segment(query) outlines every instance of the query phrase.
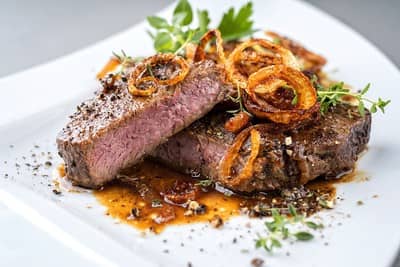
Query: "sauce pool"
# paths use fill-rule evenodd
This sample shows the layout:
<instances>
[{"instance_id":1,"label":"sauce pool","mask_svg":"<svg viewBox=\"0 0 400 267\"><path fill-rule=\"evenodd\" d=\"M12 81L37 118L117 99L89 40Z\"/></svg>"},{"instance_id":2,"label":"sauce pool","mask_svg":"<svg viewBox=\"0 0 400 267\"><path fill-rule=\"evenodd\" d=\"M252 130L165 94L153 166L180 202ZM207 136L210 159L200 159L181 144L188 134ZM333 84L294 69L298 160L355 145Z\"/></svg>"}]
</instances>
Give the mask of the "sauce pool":
<instances>
[{"instance_id":1,"label":"sauce pool","mask_svg":"<svg viewBox=\"0 0 400 267\"><path fill-rule=\"evenodd\" d=\"M272 208L276 208L282 213L287 213L288 204L292 204L300 212L310 215L324 208L320 201L328 202L333 200L336 196L336 191L333 182L319 180L302 187L270 193L260 193L249 196L234 194L229 191L222 192L219 188L207 182L201 182L190 177L178 173L150 161L145 161L122 174L117 181L107 185L103 188L94 192L96 199L107 209L106 214L122 222L129 224L142 231L151 231L155 233L160 233L168 226L203 222L207 222L216 227L222 226L223 222L234 216L245 215L252 217L270 216Z\"/></svg>"}]
</instances>

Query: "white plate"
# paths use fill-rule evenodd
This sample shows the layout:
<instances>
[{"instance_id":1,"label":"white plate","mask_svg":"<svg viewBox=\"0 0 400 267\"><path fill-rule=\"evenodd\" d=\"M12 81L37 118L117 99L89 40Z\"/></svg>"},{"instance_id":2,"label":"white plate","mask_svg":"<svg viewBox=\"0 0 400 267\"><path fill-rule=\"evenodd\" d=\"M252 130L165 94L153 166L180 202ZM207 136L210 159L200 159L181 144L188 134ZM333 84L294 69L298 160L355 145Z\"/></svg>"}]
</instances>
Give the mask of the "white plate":
<instances>
[{"instance_id":1,"label":"white plate","mask_svg":"<svg viewBox=\"0 0 400 267\"><path fill-rule=\"evenodd\" d=\"M400 152L399 126L400 109L398 105L400 73L386 57L362 37L342 24L312 7L301 2L287 1L260 1L255 1L255 15L256 27L272 29L302 41L308 47L326 56L330 62L326 70L339 68L334 77L360 88L368 82L372 83L371 97L389 98L393 101L385 115L374 115L372 134L368 152L360 161L359 168L367 173L370 178L368 182L339 185L339 195L345 197L334 210L320 214L328 227L323 231L325 238L317 237L315 241L286 246L272 255L260 250L254 250L254 239L256 232L262 232L262 221L239 217L232 220L221 230L206 228L202 224L174 227L170 227L163 234L142 236L134 228L118 223L103 215L104 210L89 193L54 195L47 185L47 179L33 176L23 165L18 175L14 162L24 162L21 156L29 156L33 151L50 151L56 155L54 139L77 103L88 97L96 85L95 73L107 60L111 52L122 48L132 55L143 55L152 53L150 40L145 32L146 24L142 23L126 31L86 49L41 66L1 79L0 118L0 202L9 207L71 249L79 253L88 260L99 265L144 266L185 266L190 261L195 266L249 266L251 258L258 257L265 259L269 266L390 266L400 243L400 215L398 211L400 180ZM209 1L197 3L199 7L211 10L211 16L215 18L230 5L229 1ZM360 199L366 204L360 207L355 203ZM244 226L249 221L253 224L250 230ZM250 253L241 253L241 249L249 249ZM161 14L170 14L170 7ZM5 173L9 174L9 179L2 179ZM238 243L231 243L236 236ZM41 148L34 148L34 144L38 144ZM40 173L50 173L49 169ZM12 224L4 226L12 229ZM291 256L285 256L288 250ZM169 240L165 245L163 239Z\"/></svg>"}]
</instances>

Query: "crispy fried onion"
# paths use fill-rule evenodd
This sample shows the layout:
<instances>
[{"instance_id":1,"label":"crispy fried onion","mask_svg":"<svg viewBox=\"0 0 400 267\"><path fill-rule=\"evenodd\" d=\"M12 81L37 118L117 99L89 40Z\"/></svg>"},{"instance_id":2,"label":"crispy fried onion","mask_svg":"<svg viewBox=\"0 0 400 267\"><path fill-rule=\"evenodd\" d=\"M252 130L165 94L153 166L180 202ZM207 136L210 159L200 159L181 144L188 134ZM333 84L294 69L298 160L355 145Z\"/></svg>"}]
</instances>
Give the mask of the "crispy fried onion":
<instances>
[{"instance_id":1,"label":"crispy fried onion","mask_svg":"<svg viewBox=\"0 0 400 267\"><path fill-rule=\"evenodd\" d=\"M117 58L113 57L112 56L109 60L98 73L97 72L96 78L100 80L100 79L104 78L107 74L113 72L121 63Z\"/></svg>"},{"instance_id":2,"label":"crispy fried onion","mask_svg":"<svg viewBox=\"0 0 400 267\"><path fill-rule=\"evenodd\" d=\"M141 63L135 67L129 78L128 83L128 89L131 94L137 96L149 96L154 93L157 89L158 85L172 85L176 84L184 79L189 71L189 66L187 62L181 57L170 53L165 54L157 54L146 59ZM178 65L180 69L178 74L177 74L172 77L165 79L157 77L158 76L153 73L152 69L157 66L167 65L173 63Z\"/></svg>"},{"instance_id":3,"label":"crispy fried onion","mask_svg":"<svg viewBox=\"0 0 400 267\"><path fill-rule=\"evenodd\" d=\"M201 38L195 52L193 61L196 62L200 61L205 60L207 56L206 49L207 46L214 37L215 39L215 47L216 57L215 61L221 64L225 64L225 56L223 44L223 39L222 39L220 31L216 29L212 29L205 33Z\"/></svg>"},{"instance_id":4,"label":"crispy fried onion","mask_svg":"<svg viewBox=\"0 0 400 267\"><path fill-rule=\"evenodd\" d=\"M227 120L224 125L225 130L230 131L228 132L236 133L243 129L250 121L251 118L249 114L243 111L237 113L232 117Z\"/></svg>"},{"instance_id":5,"label":"crispy fried onion","mask_svg":"<svg viewBox=\"0 0 400 267\"><path fill-rule=\"evenodd\" d=\"M221 182L226 183L233 185L239 185L243 181L248 179L252 176L254 171L253 168L254 162L259 154L261 142L261 137L259 131L254 128L256 127L248 127L237 135L233 144L229 148L227 152L221 162L219 170L219 175ZM250 154L248 157L246 162L240 172L234 176L232 174L232 168L238 156L243 145L250 135L251 144L250 149Z\"/></svg>"},{"instance_id":6,"label":"crispy fried onion","mask_svg":"<svg viewBox=\"0 0 400 267\"><path fill-rule=\"evenodd\" d=\"M244 89L247 95L244 98L244 103L246 107L251 113L259 118L266 118L277 123L287 124L304 120L310 117L310 115L318 110L317 96L316 91L307 77L299 71L290 67L282 65L276 65L263 68L250 76L248 80L248 88ZM295 97L296 101L292 101ZM284 97L289 95L291 97Z\"/></svg>"},{"instance_id":7,"label":"crispy fried onion","mask_svg":"<svg viewBox=\"0 0 400 267\"><path fill-rule=\"evenodd\" d=\"M323 57L307 49L297 42L271 31L268 31L264 33L270 37L277 41L280 45L290 50L299 60L299 62L304 66L302 66L305 70L314 71L318 71L326 64L327 60Z\"/></svg>"},{"instance_id":8,"label":"crispy fried onion","mask_svg":"<svg viewBox=\"0 0 400 267\"><path fill-rule=\"evenodd\" d=\"M271 65L279 65L281 64L289 66L295 69L299 69L299 66L295 57L290 51L280 46L263 39L251 39L244 42L237 46L229 56L225 65L228 73L228 77L233 83L238 85L241 88L247 88L247 78L252 73L263 67ZM235 66L240 63L243 67L238 69ZM253 49L249 51L251 47Z\"/></svg>"}]
</instances>

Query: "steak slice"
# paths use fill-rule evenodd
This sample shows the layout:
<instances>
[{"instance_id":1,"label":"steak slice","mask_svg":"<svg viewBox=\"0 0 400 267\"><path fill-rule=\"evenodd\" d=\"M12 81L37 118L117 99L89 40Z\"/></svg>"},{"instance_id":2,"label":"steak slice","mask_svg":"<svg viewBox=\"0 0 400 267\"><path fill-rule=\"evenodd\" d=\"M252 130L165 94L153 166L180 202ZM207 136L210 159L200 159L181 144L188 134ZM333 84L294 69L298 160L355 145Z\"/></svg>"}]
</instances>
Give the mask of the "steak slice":
<instances>
[{"instance_id":1,"label":"steak slice","mask_svg":"<svg viewBox=\"0 0 400 267\"><path fill-rule=\"evenodd\" d=\"M259 124L255 127L261 134L261 144L260 151L254 163L254 169L253 176L246 180L238 182L233 179L223 179L219 174L220 163L235 138L235 134L226 131L223 126L229 116L223 112L215 112L196 122L160 146L152 153L152 157L158 161L174 168L179 171L190 174L200 174L213 180L223 186L232 190L240 192L266 191L301 185L318 177L334 178L353 168L360 152L364 150L369 139L371 124L371 115L367 111L364 117L359 116L356 108L340 105L333 109L311 125L304 126L300 129L292 130L272 123L266 124ZM232 172L238 174L250 153L250 142L249 138L244 142Z\"/></svg>"},{"instance_id":2,"label":"steak slice","mask_svg":"<svg viewBox=\"0 0 400 267\"><path fill-rule=\"evenodd\" d=\"M95 97L80 104L66 126L59 134L57 138L58 149L61 156L65 160L67 177L79 185L91 188L98 188L115 177L120 170L135 163L174 134L178 132L206 114L219 102L223 99L228 86L224 82L224 72L211 61L205 61L193 65L185 79L175 86L161 87L150 97L135 97L128 92L126 80L117 82L113 88L97 93ZM153 69L154 75L159 76L165 75L168 71L167 67L163 70Z\"/></svg>"}]
</instances>

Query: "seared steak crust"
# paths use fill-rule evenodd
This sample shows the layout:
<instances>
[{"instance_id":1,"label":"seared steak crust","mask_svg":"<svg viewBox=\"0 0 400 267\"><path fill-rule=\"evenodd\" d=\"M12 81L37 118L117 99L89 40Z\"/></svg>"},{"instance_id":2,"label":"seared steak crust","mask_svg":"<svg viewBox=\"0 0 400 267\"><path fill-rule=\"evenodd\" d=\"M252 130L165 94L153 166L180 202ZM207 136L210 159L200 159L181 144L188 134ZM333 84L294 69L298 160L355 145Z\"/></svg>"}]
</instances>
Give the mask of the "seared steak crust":
<instances>
[{"instance_id":1,"label":"seared steak crust","mask_svg":"<svg viewBox=\"0 0 400 267\"><path fill-rule=\"evenodd\" d=\"M269 123L259 124L255 126L261 135L261 148L254 165L254 172L252 177L238 184L219 177L219 166L230 145L234 142L235 135L225 130L223 126L229 115L219 112L208 115L194 123L190 127L179 133L157 148L151 155L155 159L182 172L190 174L199 172L204 176L212 179L223 186L240 192L267 191L304 184L318 177L323 176L329 179L337 176L353 168L360 152L364 150L369 140L371 124L371 117L368 111L364 117L359 116L356 108L341 105L332 109L318 120L301 128L295 130ZM250 140L246 140L233 169L233 173L239 172L250 153Z\"/></svg>"},{"instance_id":2,"label":"seared steak crust","mask_svg":"<svg viewBox=\"0 0 400 267\"><path fill-rule=\"evenodd\" d=\"M206 61L194 64L184 81L174 86L163 87L150 97L136 97L129 94L126 82L119 81L110 92L98 92L94 98L86 101L77 107L77 111L70 117L70 121L57 137L57 143L60 155L66 163L67 177L77 184L87 187L96 188L113 179L120 170L133 164L170 137L206 114L218 103L222 100L228 87L224 82L225 78L222 70L217 67L212 61Z\"/></svg>"}]
</instances>

